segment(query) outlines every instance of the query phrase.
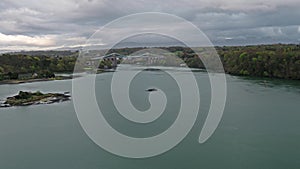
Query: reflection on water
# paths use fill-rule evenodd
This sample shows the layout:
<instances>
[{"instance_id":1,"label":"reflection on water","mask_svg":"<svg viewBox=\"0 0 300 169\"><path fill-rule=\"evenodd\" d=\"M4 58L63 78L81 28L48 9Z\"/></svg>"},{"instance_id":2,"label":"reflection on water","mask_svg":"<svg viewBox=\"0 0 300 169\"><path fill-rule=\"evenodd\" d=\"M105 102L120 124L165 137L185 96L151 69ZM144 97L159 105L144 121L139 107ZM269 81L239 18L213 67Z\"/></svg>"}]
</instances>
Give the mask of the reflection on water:
<instances>
[{"instance_id":1,"label":"reflection on water","mask_svg":"<svg viewBox=\"0 0 300 169\"><path fill-rule=\"evenodd\" d=\"M249 82L249 85L258 85L267 88L280 88L287 91L294 92L300 92L300 81L298 80L292 80L278 79L266 78L250 77L246 77L236 76L234 77Z\"/></svg>"}]
</instances>

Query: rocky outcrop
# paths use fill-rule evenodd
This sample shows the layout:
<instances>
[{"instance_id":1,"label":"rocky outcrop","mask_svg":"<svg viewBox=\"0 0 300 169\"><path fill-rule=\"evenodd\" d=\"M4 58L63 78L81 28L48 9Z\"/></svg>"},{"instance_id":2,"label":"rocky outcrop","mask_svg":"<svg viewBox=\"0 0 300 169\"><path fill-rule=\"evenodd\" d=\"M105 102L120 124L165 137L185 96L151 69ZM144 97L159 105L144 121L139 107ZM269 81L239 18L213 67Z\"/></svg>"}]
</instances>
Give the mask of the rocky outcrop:
<instances>
[{"instance_id":1,"label":"rocky outcrop","mask_svg":"<svg viewBox=\"0 0 300 169\"><path fill-rule=\"evenodd\" d=\"M70 100L70 96L71 97L68 92L62 93L47 93L45 94L38 91L36 92L28 92L20 91L19 94L11 97L5 98L7 99L1 102L3 103L0 103L0 107L4 107L21 106L25 106L43 104L49 104L66 101Z\"/></svg>"}]
</instances>

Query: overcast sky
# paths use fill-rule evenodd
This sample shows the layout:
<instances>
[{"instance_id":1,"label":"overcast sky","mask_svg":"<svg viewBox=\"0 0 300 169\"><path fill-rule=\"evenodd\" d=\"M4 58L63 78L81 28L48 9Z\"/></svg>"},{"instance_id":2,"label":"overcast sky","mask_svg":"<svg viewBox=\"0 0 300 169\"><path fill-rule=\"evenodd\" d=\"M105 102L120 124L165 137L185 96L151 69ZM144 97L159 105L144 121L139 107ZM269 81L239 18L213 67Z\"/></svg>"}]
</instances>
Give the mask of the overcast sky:
<instances>
[{"instance_id":1,"label":"overcast sky","mask_svg":"<svg viewBox=\"0 0 300 169\"><path fill-rule=\"evenodd\" d=\"M144 12L161 12L173 14L181 17L191 22L200 28L209 38L214 45L226 45L274 43L300 43L300 0L58 0L0 0L0 50L30 50L80 46L98 29L113 20L129 14Z\"/></svg>"}]
</instances>

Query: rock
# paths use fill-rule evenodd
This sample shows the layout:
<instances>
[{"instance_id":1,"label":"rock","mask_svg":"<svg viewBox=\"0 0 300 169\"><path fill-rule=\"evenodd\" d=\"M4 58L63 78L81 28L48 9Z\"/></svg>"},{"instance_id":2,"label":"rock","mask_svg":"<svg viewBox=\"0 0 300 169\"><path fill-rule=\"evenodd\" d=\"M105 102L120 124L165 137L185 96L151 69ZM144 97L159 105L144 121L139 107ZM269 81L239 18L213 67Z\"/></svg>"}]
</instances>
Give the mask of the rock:
<instances>
[{"instance_id":1,"label":"rock","mask_svg":"<svg viewBox=\"0 0 300 169\"><path fill-rule=\"evenodd\" d=\"M0 108L12 107L9 105L9 104L0 104Z\"/></svg>"}]
</instances>

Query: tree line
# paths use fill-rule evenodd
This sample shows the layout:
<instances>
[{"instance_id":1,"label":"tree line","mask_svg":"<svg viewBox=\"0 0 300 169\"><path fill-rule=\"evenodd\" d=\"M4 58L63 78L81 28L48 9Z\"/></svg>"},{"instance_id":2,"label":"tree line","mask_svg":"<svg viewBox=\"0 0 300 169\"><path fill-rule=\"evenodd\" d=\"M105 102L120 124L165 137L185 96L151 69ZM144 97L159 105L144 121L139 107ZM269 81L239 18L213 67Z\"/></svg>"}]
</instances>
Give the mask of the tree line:
<instances>
[{"instance_id":1,"label":"tree line","mask_svg":"<svg viewBox=\"0 0 300 169\"><path fill-rule=\"evenodd\" d=\"M279 44L277 45L261 45L257 46L235 47L223 47L218 49L219 54L222 58L225 70L227 73L235 75L253 76L260 77L267 77L276 78L291 79L300 80L300 45L287 45Z\"/></svg>"},{"instance_id":2,"label":"tree line","mask_svg":"<svg viewBox=\"0 0 300 169\"><path fill-rule=\"evenodd\" d=\"M273 45L236 46L231 46L217 47L215 48L221 59L226 73L234 75L264 77L288 79L300 80L300 45L290 44L275 44ZM69 56L65 56L61 57L57 56L31 55L19 53L11 54L4 54L0 55L0 80L4 80L4 77L13 79L18 77L18 74L35 73L42 77L47 76L52 76L54 72L72 72L78 55L80 53L76 52ZM183 60L186 64L188 66L192 68L205 68L202 62L194 51L202 51L206 48L193 48L193 49L186 47L160 47L161 49L166 50L174 54ZM107 53L111 53L115 52L123 55L127 55L146 48L124 48L120 49L112 49ZM101 62L100 66L105 67L111 63ZM86 63L81 63L84 67Z\"/></svg>"},{"instance_id":3,"label":"tree line","mask_svg":"<svg viewBox=\"0 0 300 169\"><path fill-rule=\"evenodd\" d=\"M73 72L74 66L76 61L76 57L75 56L65 57L60 57L38 56L33 56L21 54L3 54L1 55L0 56L0 80L5 80L18 79L22 76L19 75L30 74L31 74L37 78L51 78L55 76L53 72Z\"/></svg>"},{"instance_id":4,"label":"tree line","mask_svg":"<svg viewBox=\"0 0 300 169\"><path fill-rule=\"evenodd\" d=\"M224 67L225 72L229 74L242 76L265 77L287 79L300 80L300 45L290 44L276 44L272 45L265 45L243 46L232 46L216 47L216 50L219 55ZM205 68L199 57L195 54L194 50L205 50L198 48L193 50L189 48L179 47L169 47L168 50L176 53L178 57L182 58L189 67L198 68Z\"/></svg>"}]
</instances>

